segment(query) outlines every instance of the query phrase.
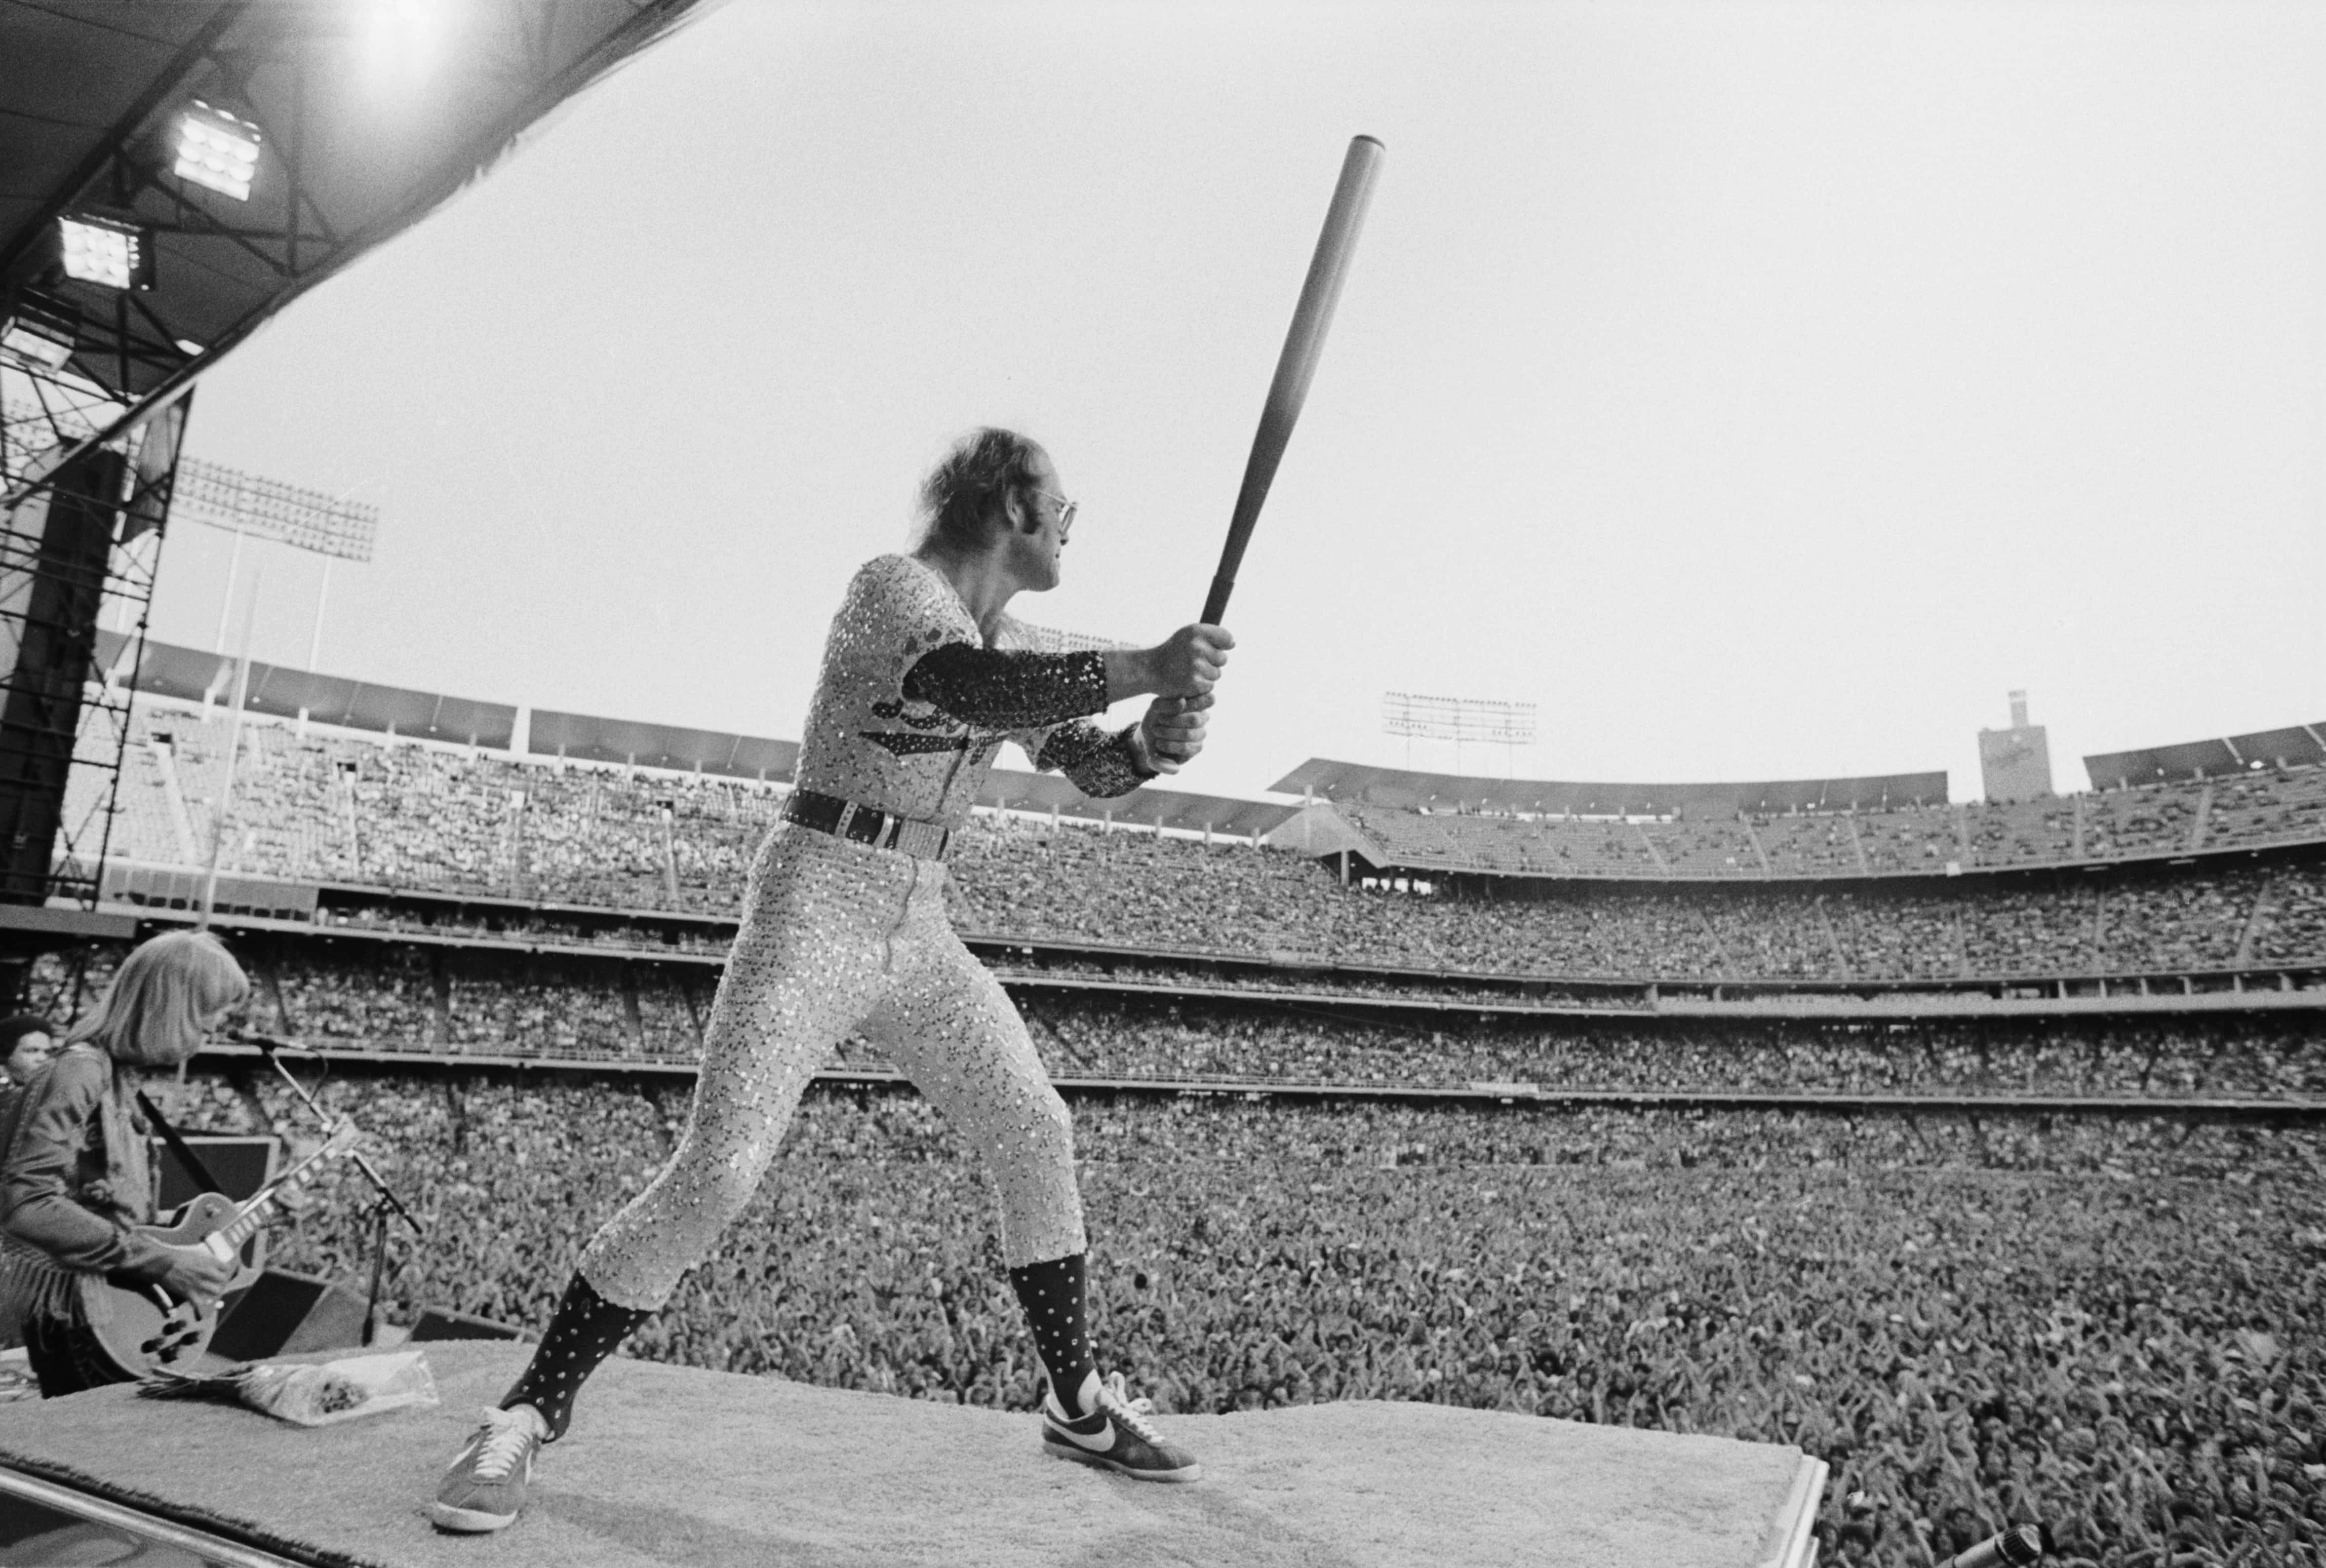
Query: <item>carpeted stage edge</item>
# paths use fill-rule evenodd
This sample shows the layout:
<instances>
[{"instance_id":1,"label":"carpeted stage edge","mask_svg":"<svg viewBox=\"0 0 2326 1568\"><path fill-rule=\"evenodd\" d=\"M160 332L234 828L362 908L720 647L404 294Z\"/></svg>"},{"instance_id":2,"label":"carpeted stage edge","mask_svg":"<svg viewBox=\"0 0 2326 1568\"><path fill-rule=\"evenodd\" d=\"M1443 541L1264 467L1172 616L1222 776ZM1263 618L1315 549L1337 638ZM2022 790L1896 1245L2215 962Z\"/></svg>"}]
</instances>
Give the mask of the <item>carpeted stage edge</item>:
<instances>
[{"instance_id":1,"label":"carpeted stage edge","mask_svg":"<svg viewBox=\"0 0 2326 1568\"><path fill-rule=\"evenodd\" d=\"M591 1382L570 1436L544 1453L527 1516L498 1536L443 1536L424 1517L441 1468L522 1364L524 1345L442 1341L425 1347L443 1404L309 1431L226 1406L138 1399L125 1387L0 1410L0 1463L312 1562L411 1568L842 1565L1274 1565L1454 1568L1519 1563L1755 1568L1803 1562L1825 1467L1794 1449L1415 1404L1351 1402L1222 1416L1169 1416L1167 1430L1203 1461L1205 1480L1178 1487L1133 1482L1047 1457L1033 1417L618 1359Z\"/></svg>"}]
</instances>

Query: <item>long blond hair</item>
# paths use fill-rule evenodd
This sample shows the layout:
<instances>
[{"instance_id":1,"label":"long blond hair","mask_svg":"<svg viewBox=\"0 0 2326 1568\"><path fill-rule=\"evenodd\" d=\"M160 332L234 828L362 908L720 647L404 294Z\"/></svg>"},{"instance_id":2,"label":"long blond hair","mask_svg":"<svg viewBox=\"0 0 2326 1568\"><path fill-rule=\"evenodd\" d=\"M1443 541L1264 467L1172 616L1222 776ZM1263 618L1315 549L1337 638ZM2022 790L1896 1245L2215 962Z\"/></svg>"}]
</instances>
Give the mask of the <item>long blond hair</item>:
<instances>
[{"instance_id":1,"label":"long blond hair","mask_svg":"<svg viewBox=\"0 0 2326 1568\"><path fill-rule=\"evenodd\" d=\"M94 1043L116 1062L141 1067L174 1066L191 1057L202 1044L207 1020L220 1010L238 1004L250 993L249 980L236 960L217 939L205 932L176 931L155 936L128 954L95 1007L70 1028L63 1044Z\"/></svg>"}]
</instances>

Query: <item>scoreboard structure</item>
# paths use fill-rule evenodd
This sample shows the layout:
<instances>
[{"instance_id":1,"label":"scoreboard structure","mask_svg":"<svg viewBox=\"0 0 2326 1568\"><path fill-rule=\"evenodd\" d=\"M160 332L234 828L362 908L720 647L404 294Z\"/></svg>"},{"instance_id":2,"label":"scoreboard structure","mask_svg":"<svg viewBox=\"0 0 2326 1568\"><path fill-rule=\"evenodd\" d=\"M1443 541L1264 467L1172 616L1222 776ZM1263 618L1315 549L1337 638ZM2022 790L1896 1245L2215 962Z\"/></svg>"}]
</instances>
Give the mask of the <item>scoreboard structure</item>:
<instances>
[{"instance_id":1,"label":"scoreboard structure","mask_svg":"<svg viewBox=\"0 0 2326 1568\"><path fill-rule=\"evenodd\" d=\"M2012 724L2007 729L1980 729L1978 738L1984 794L1989 803L2003 803L2050 797L2053 793L2046 728L2028 722L2026 691L2014 690L2009 693Z\"/></svg>"}]
</instances>

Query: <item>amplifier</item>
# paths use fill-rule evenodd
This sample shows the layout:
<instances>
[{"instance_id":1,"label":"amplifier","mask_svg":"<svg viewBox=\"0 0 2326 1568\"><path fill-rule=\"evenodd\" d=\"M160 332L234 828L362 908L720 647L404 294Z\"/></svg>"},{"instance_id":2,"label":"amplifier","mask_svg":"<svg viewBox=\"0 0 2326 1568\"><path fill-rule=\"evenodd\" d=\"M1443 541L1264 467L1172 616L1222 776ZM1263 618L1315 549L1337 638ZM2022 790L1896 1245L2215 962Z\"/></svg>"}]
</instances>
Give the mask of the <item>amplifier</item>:
<instances>
[{"instance_id":1,"label":"amplifier","mask_svg":"<svg viewBox=\"0 0 2326 1568\"><path fill-rule=\"evenodd\" d=\"M327 1350L358 1348L362 1342L366 1309L363 1294L325 1279L269 1268L228 1308L209 1346L210 1354L235 1361Z\"/></svg>"}]
</instances>

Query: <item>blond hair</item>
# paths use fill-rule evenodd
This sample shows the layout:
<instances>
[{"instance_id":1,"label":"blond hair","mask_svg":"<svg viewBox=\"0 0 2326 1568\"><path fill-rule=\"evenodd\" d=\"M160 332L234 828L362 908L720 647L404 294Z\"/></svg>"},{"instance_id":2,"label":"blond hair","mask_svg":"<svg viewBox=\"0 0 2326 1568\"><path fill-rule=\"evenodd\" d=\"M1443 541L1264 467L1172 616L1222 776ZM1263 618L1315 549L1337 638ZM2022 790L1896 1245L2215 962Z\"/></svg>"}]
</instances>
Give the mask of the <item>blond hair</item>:
<instances>
[{"instance_id":1,"label":"blond hair","mask_svg":"<svg viewBox=\"0 0 2326 1568\"><path fill-rule=\"evenodd\" d=\"M955 442L924 481L920 496L927 524L921 543L962 554L975 554L991 543L995 519L1011 495L1033 487L1045 450L1029 438L1005 429L982 426Z\"/></svg>"},{"instance_id":2,"label":"blond hair","mask_svg":"<svg viewBox=\"0 0 2326 1568\"><path fill-rule=\"evenodd\" d=\"M63 1044L92 1043L117 1062L136 1067L173 1066L191 1056L202 1044L208 1021L219 1011L239 1004L250 992L249 981L238 963L216 938L204 932L181 931L163 933L140 945L125 960L94 1008L71 1027Z\"/></svg>"}]
</instances>

